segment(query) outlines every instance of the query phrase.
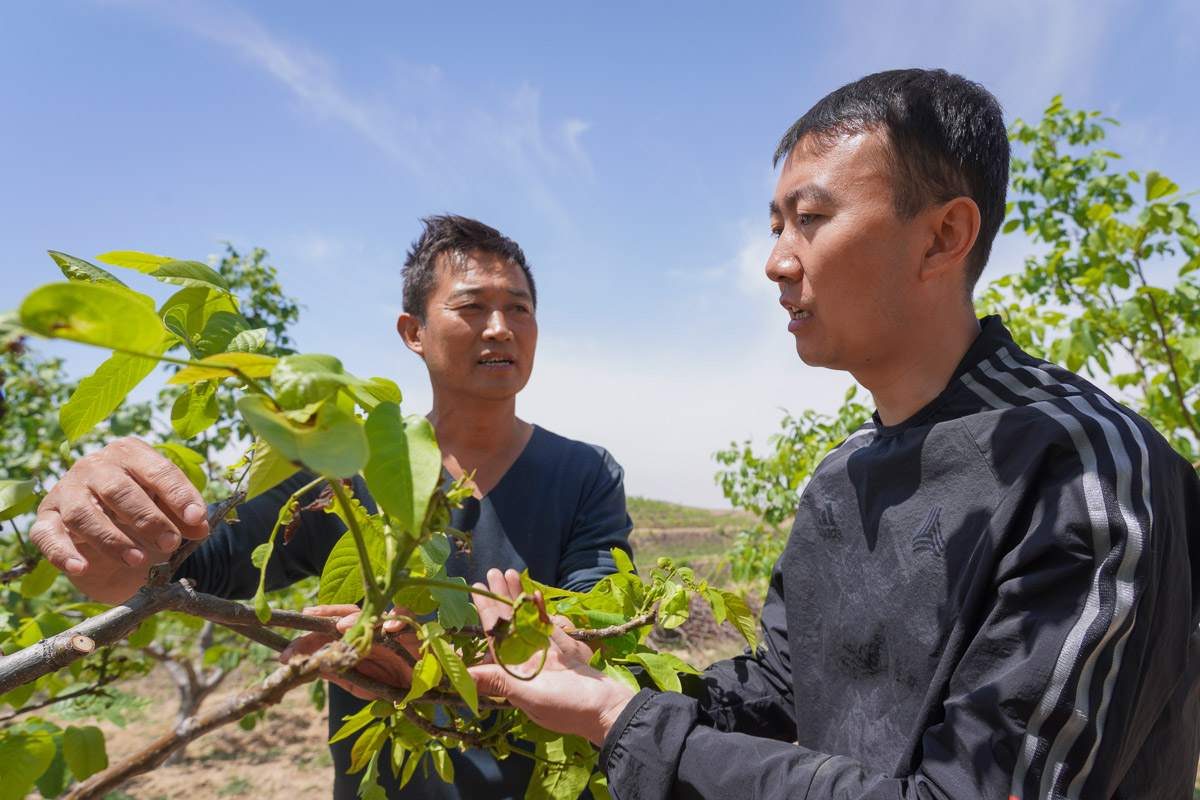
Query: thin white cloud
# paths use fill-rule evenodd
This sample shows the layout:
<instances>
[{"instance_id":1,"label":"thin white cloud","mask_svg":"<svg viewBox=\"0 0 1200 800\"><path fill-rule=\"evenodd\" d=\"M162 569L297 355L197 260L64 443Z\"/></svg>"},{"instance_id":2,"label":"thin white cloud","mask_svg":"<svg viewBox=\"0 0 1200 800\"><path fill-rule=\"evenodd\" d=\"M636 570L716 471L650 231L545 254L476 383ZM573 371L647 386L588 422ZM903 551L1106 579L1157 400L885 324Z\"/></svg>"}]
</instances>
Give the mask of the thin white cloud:
<instances>
[{"instance_id":1,"label":"thin white cloud","mask_svg":"<svg viewBox=\"0 0 1200 800\"><path fill-rule=\"evenodd\" d=\"M492 168L506 170L546 206L556 208L556 181L592 180L592 166L582 140L590 125L573 117L552 124L552 135L544 135L539 90L525 82L513 93L498 89L480 95L477 85L462 93L445 83L438 65L410 65L398 60L386 83L369 91L349 86L335 59L312 45L279 37L243 9L205 0L111 0L229 48L241 58L279 81L296 101L298 110L316 121L346 125L392 161L426 180L465 182L478 179L473 165L485 163Z\"/></svg>"}]
</instances>

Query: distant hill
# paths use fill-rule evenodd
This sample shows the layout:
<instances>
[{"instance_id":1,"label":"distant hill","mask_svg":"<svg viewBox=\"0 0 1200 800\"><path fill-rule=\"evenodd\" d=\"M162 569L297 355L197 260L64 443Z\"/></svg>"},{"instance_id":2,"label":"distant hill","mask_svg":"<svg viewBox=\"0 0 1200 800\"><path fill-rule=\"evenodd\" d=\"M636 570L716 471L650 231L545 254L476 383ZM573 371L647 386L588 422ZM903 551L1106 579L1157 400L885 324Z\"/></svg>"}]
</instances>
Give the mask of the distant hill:
<instances>
[{"instance_id":1,"label":"distant hill","mask_svg":"<svg viewBox=\"0 0 1200 800\"><path fill-rule=\"evenodd\" d=\"M710 510L680 505L664 501L638 497L628 497L627 508L636 528L670 529L675 528L720 528L735 529L756 524L758 520L748 513L741 511Z\"/></svg>"}]
</instances>

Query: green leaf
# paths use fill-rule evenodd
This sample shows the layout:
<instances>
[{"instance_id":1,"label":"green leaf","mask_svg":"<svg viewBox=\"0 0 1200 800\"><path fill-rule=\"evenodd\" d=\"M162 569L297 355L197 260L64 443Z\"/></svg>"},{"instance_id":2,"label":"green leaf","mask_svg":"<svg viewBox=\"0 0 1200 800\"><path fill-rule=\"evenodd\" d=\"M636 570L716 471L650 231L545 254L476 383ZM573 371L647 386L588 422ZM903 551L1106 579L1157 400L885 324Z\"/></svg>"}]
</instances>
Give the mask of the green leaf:
<instances>
[{"instance_id":1,"label":"green leaf","mask_svg":"<svg viewBox=\"0 0 1200 800\"><path fill-rule=\"evenodd\" d=\"M1019 226L1021 221L1020 219L1009 219L1004 225L1002 231L1005 234L1009 234L1016 230Z\"/></svg>"},{"instance_id":2,"label":"green leaf","mask_svg":"<svg viewBox=\"0 0 1200 800\"><path fill-rule=\"evenodd\" d=\"M226 281L220 274L210 267L200 262L192 261L168 261L147 274L152 277L163 282L188 287L209 288L228 293L230 290Z\"/></svg>"},{"instance_id":3,"label":"green leaf","mask_svg":"<svg viewBox=\"0 0 1200 800\"><path fill-rule=\"evenodd\" d=\"M131 391L154 370L158 362L153 358L134 356L124 353L114 353L94 373L81 381L67 402L59 409L59 422L65 435L72 441L91 431L95 425L109 416L126 398ZM161 355L171 343L167 340L161 340L158 345L148 351L155 355Z\"/></svg>"},{"instance_id":4,"label":"green leaf","mask_svg":"<svg viewBox=\"0 0 1200 800\"><path fill-rule=\"evenodd\" d=\"M27 598L37 597L51 587L60 573L48 560L42 559L37 564L32 571L24 576L21 581L20 593L22 597Z\"/></svg>"},{"instance_id":5,"label":"green leaf","mask_svg":"<svg viewBox=\"0 0 1200 800\"><path fill-rule=\"evenodd\" d=\"M1090 206L1087 210L1087 217L1094 221L1101 221L1112 216L1114 210L1112 206L1106 203L1100 203Z\"/></svg>"},{"instance_id":6,"label":"green leaf","mask_svg":"<svg viewBox=\"0 0 1200 800\"><path fill-rule=\"evenodd\" d=\"M379 377L372 377L364 387L368 392L382 402L393 402L399 404L402 402L402 393L396 383L388 379Z\"/></svg>"},{"instance_id":7,"label":"green leaf","mask_svg":"<svg viewBox=\"0 0 1200 800\"><path fill-rule=\"evenodd\" d=\"M640 686L635 678L628 668L620 664L609 662L602 665L601 670L607 675L613 678L634 692L640 691Z\"/></svg>"},{"instance_id":8,"label":"green leaf","mask_svg":"<svg viewBox=\"0 0 1200 800\"><path fill-rule=\"evenodd\" d=\"M274 487L298 472L298 467L259 436L255 444L254 456L250 464L246 481L247 485L246 501Z\"/></svg>"},{"instance_id":9,"label":"green leaf","mask_svg":"<svg viewBox=\"0 0 1200 800\"><path fill-rule=\"evenodd\" d=\"M756 619L743 598L735 594L720 590L713 590L720 596L724 604L727 616L734 626L742 635L752 649L757 647L757 628Z\"/></svg>"},{"instance_id":10,"label":"green leaf","mask_svg":"<svg viewBox=\"0 0 1200 800\"><path fill-rule=\"evenodd\" d=\"M185 440L190 439L212 426L220 417L220 410L216 397L217 381L201 381L186 387L172 404L171 417L172 427L180 438Z\"/></svg>"},{"instance_id":11,"label":"green leaf","mask_svg":"<svg viewBox=\"0 0 1200 800\"><path fill-rule=\"evenodd\" d=\"M1164 176L1162 176L1156 171L1152 171L1146 174L1145 182L1146 198L1147 202L1151 202L1160 198L1174 193L1179 191L1179 187Z\"/></svg>"},{"instance_id":12,"label":"green leaf","mask_svg":"<svg viewBox=\"0 0 1200 800\"><path fill-rule=\"evenodd\" d=\"M670 629L682 625L689 618L689 601L687 591L677 584L667 581L667 593L660 602L658 610L658 621L663 628Z\"/></svg>"},{"instance_id":13,"label":"green leaf","mask_svg":"<svg viewBox=\"0 0 1200 800\"><path fill-rule=\"evenodd\" d=\"M356 603L366 595L361 573L357 550L351 533L347 531L337 542L327 558L321 575L318 593L318 602L323 605Z\"/></svg>"},{"instance_id":14,"label":"green leaf","mask_svg":"<svg viewBox=\"0 0 1200 800\"><path fill-rule=\"evenodd\" d=\"M465 664L448 641L439 637L431 640L430 645L442 668L443 672L456 690L467 704L473 715L478 716L479 712L478 705L477 689L468 672Z\"/></svg>"},{"instance_id":15,"label":"green leaf","mask_svg":"<svg viewBox=\"0 0 1200 800\"><path fill-rule=\"evenodd\" d=\"M516 606L512 620L501 623L497 626L495 648L497 656L502 663L511 667L522 664L547 647L554 626L541 618L540 612L531 598L526 598Z\"/></svg>"},{"instance_id":16,"label":"green leaf","mask_svg":"<svg viewBox=\"0 0 1200 800\"><path fill-rule=\"evenodd\" d=\"M265 624L271 619L271 609L261 582L252 601L254 606L256 616L261 623Z\"/></svg>"},{"instance_id":17,"label":"green leaf","mask_svg":"<svg viewBox=\"0 0 1200 800\"><path fill-rule=\"evenodd\" d=\"M154 640L157 634L158 624L158 616L150 616L141 622L138 627L127 635L127 639L128 643L131 648L139 649L149 646Z\"/></svg>"},{"instance_id":18,"label":"green leaf","mask_svg":"<svg viewBox=\"0 0 1200 800\"><path fill-rule=\"evenodd\" d=\"M0 733L0 773L4 777L0 784L0 800L22 800L33 787L36 781L49 767L57 750L51 734L44 730L26 733Z\"/></svg>"},{"instance_id":19,"label":"green leaf","mask_svg":"<svg viewBox=\"0 0 1200 800\"><path fill-rule=\"evenodd\" d=\"M274 541L269 541L255 547L251 554L251 562L254 567L261 570L265 567L273 552L274 546Z\"/></svg>"},{"instance_id":20,"label":"green leaf","mask_svg":"<svg viewBox=\"0 0 1200 800\"><path fill-rule=\"evenodd\" d=\"M109 272L86 261L66 254L51 250L47 251L66 277L71 281L106 284L124 287L126 285Z\"/></svg>"},{"instance_id":21,"label":"green leaf","mask_svg":"<svg viewBox=\"0 0 1200 800\"><path fill-rule=\"evenodd\" d=\"M62 752L62 733L50 731L56 745L56 753L50 765L35 783L37 789L45 798L57 797L63 792L71 778L70 771Z\"/></svg>"},{"instance_id":22,"label":"green leaf","mask_svg":"<svg viewBox=\"0 0 1200 800\"><path fill-rule=\"evenodd\" d=\"M115 251L96 256L97 260L110 265L132 269L144 274L152 273L164 264L171 263L175 259L133 251Z\"/></svg>"},{"instance_id":23,"label":"green leaf","mask_svg":"<svg viewBox=\"0 0 1200 800\"><path fill-rule=\"evenodd\" d=\"M375 720L385 719L394 713L394 706L386 701L376 700L368 704L353 714L344 718L343 724L329 740L331 744L346 738Z\"/></svg>"},{"instance_id":24,"label":"green leaf","mask_svg":"<svg viewBox=\"0 0 1200 800\"><path fill-rule=\"evenodd\" d=\"M203 380L226 378L234 375L234 369L250 378L269 377L279 359L255 353L222 353L202 358L199 364L186 367L173 375L166 383L176 385L184 385Z\"/></svg>"},{"instance_id":25,"label":"green leaf","mask_svg":"<svg viewBox=\"0 0 1200 800\"><path fill-rule=\"evenodd\" d=\"M588 787L593 799L594 800L612 800L608 787L607 779L603 774L598 771L594 771L589 778Z\"/></svg>"},{"instance_id":26,"label":"green leaf","mask_svg":"<svg viewBox=\"0 0 1200 800\"><path fill-rule=\"evenodd\" d=\"M262 348L266 344L267 332L266 328L243 330L236 334L228 344L226 349L231 352L254 352Z\"/></svg>"},{"instance_id":27,"label":"green leaf","mask_svg":"<svg viewBox=\"0 0 1200 800\"><path fill-rule=\"evenodd\" d=\"M181 445L170 443L154 444L154 448L164 455L180 469L197 490L203 491L207 483L207 476L205 470L206 460L203 455L190 448Z\"/></svg>"},{"instance_id":28,"label":"green leaf","mask_svg":"<svg viewBox=\"0 0 1200 800\"><path fill-rule=\"evenodd\" d=\"M37 505L39 499L36 492L37 480L20 481L14 480L0 480L0 521L6 521L29 511Z\"/></svg>"},{"instance_id":29,"label":"green leaf","mask_svg":"<svg viewBox=\"0 0 1200 800\"><path fill-rule=\"evenodd\" d=\"M62 338L111 349L119 348L142 353L152 352L163 340L163 326L157 315L124 292L103 285L79 283L48 284L35 290L23 302L20 309L22 326L37 334L52 338Z\"/></svg>"},{"instance_id":30,"label":"green leaf","mask_svg":"<svg viewBox=\"0 0 1200 800\"><path fill-rule=\"evenodd\" d=\"M383 402L371 413L366 422L365 431L370 450L370 457L363 473L372 495L381 508L411 535L417 536L423 528L431 496L438 485L442 472L442 460L431 423L422 416L401 417L399 406L392 402Z\"/></svg>"},{"instance_id":31,"label":"green leaf","mask_svg":"<svg viewBox=\"0 0 1200 800\"><path fill-rule=\"evenodd\" d=\"M76 779L81 781L108 767L108 762L104 734L97 726L74 727L70 725L63 734L63 754L69 768Z\"/></svg>"},{"instance_id":32,"label":"green leaf","mask_svg":"<svg viewBox=\"0 0 1200 800\"><path fill-rule=\"evenodd\" d=\"M296 354L281 358L270 376L278 404L284 409L298 409L324 400L343 386L368 386L368 382L345 373L339 360L331 356L318 354Z\"/></svg>"},{"instance_id":33,"label":"green leaf","mask_svg":"<svg viewBox=\"0 0 1200 800\"><path fill-rule=\"evenodd\" d=\"M438 605L438 621L447 628L456 629L478 621L478 617L468 592L438 587L428 587L430 594ZM443 569L432 577L460 584L465 588L469 585L463 578L448 576Z\"/></svg>"},{"instance_id":34,"label":"green leaf","mask_svg":"<svg viewBox=\"0 0 1200 800\"><path fill-rule=\"evenodd\" d=\"M453 783L455 775L453 762L450 759L449 754L445 748L440 747L430 750L430 755L437 773L442 780L447 783Z\"/></svg>"},{"instance_id":35,"label":"green leaf","mask_svg":"<svg viewBox=\"0 0 1200 800\"><path fill-rule=\"evenodd\" d=\"M681 685L678 675L669 663L660 654L648 652L644 653L635 653L628 656L628 660L638 663L645 667L652 680L661 690L677 692L681 692Z\"/></svg>"},{"instance_id":36,"label":"green leaf","mask_svg":"<svg viewBox=\"0 0 1200 800\"><path fill-rule=\"evenodd\" d=\"M362 423L332 404L324 403L307 422L300 424L272 408L268 401L257 395L245 395L237 400L237 407L252 430L268 442L291 462L302 464L311 471L332 478L352 477L367 464L368 446Z\"/></svg>"},{"instance_id":37,"label":"green leaf","mask_svg":"<svg viewBox=\"0 0 1200 800\"><path fill-rule=\"evenodd\" d=\"M405 705L420 698L425 693L439 684L442 673L441 667L436 655L430 652L426 652L414 668L412 684L403 704Z\"/></svg>"},{"instance_id":38,"label":"green leaf","mask_svg":"<svg viewBox=\"0 0 1200 800\"><path fill-rule=\"evenodd\" d=\"M251 352L257 348L242 347L234 348L230 346L235 338L250 331L250 324L240 313L222 310L212 314L198 337L194 338L193 345L199 356L205 357L231 350L239 352Z\"/></svg>"},{"instance_id":39,"label":"green leaf","mask_svg":"<svg viewBox=\"0 0 1200 800\"><path fill-rule=\"evenodd\" d=\"M723 597L721 591L710 588L702 593L708 601L710 605L714 619L718 625L724 622L727 617L727 613Z\"/></svg>"},{"instance_id":40,"label":"green leaf","mask_svg":"<svg viewBox=\"0 0 1200 800\"><path fill-rule=\"evenodd\" d=\"M574 748L568 749L568 739L562 738L538 745L538 754L540 758L528 785L524 800L562 800L566 798L577 798L587 786L591 772L591 764L576 757Z\"/></svg>"},{"instance_id":41,"label":"green leaf","mask_svg":"<svg viewBox=\"0 0 1200 800\"><path fill-rule=\"evenodd\" d=\"M364 588L357 549L351 532L347 531L334 546L326 560L321 577L318 593L318 603L323 604L345 604L358 602L364 595ZM382 573L387 565L386 542L374 524L361 527L371 567L377 575Z\"/></svg>"},{"instance_id":42,"label":"green leaf","mask_svg":"<svg viewBox=\"0 0 1200 800\"><path fill-rule=\"evenodd\" d=\"M386 791L376 782L379 776L378 763L380 753L376 752L370 757L357 793L360 800L388 800Z\"/></svg>"},{"instance_id":43,"label":"green leaf","mask_svg":"<svg viewBox=\"0 0 1200 800\"><path fill-rule=\"evenodd\" d=\"M351 764L348 770L349 774L356 773L365 767L372 756L380 751L387 738L387 727L382 721L374 723L366 728L356 741L351 750Z\"/></svg>"},{"instance_id":44,"label":"green leaf","mask_svg":"<svg viewBox=\"0 0 1200 800\"><path fill-rule=\"evenodd\" d=\"M620 573L635 574L635 568L629 556L623 548L615 547L610 550L615 563Z\"/></svg>"}]
</instances>

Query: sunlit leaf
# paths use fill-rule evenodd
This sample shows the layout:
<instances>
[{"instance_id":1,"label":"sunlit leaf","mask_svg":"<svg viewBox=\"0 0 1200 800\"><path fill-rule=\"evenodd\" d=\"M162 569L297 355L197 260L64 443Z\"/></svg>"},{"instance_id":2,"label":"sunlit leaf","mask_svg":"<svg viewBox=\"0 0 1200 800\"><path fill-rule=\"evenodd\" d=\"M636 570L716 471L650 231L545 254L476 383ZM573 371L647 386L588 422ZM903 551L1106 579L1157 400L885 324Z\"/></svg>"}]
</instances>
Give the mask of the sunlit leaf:
<instances>
[{"instance_id":1,"label":"sunlit leaf","mask_svg":"<svg viewBox=\"0 0 1200 800\"><path fill-rule=\"evenodd\" d=\"M658 616L659 624L664 628L671 629L683 624L689 618L689 599L688 592L678 585L672 582L667 582L667 593L660 602L658 610Z\"/></svg>"},{"instance_id":2,"label":"sunlit leaf","mask_svg":"<svg viewBox=\"0 0 1200 800\"><path fill-rule=\"evenodd\" d=\"M364 586L357 549L351 532L347 531L337 542L327 558L322 572L318 593L318 603L323 604L346 604L358 602L364 595ZM386 545L382 537L373 526L362 530L371 568L378 574L386 568Z\"/></svg>"},{"instance_id":3,"label":"sunlit leaf","mask_svg":"<svg viewBox=\"0 0 1200 800\"><path fill-rule=\"evenodd\" d=\"M299 354L286 356L280 360L271 376L272 385L275 391L276 400L283 409L298 409L324 400L343 386L358 386L367 388L372 384L345 372L339 360L331 356L316 354Z\"/></svg>"},{"instance_id":4,"label":"sunlit leaf","mask_svg":"<svg viewBox=\"0 0 1200 800\"><path fill-rule=\"evenodd\" d=\"M495 649L499 659L505 665L514 666L522 664L544 649L548 645L549 637L553 630L553 624L542 618L538 609L531 599L527 598L515 608L513 619L499 625L495 637Z\"/></svg>"},{"instance_id":5,"label":"sunlit leaf","mask_svg":"<svg viewBox=\"0 0 1200 800\"><path fill-rule=\"evenodd\" d=\"M426 418L419 416L401 417L399 406L391 401L380 404L368 417L365 428L370 450L370 457L363 474L377 503L412 536L418 534L423 527L431 495L439 483L442 472L441 453L437 446L432 426Z\"/></svg>"},{"instance_id":6,"label":"sunlit leaf","mask_svg":"<svg viewBox=\"0 0 1200 800\"><path fill-rule=\"evenodd\" d=\"M207 475L205 471L206 460L203 455L187 447L172 443L161 443L153 447L174 463L184 474L197 490L203 491L207 483Z\"/></svg>"},{"instance_id":7,"label":"sunlit leaf","mask_svg":"<svg viewBox=\"0 0 1200 800\"><path fill-rule=\"evenodd\" d=\"M38 502L38 497L36 492L37 480L20 481L14 480L0 480L0 521L8 520L33 509Z\"/></svg>"},{"instance_id":8,"label":"sunlit leaf","mask_svg":"<svg viewBox=\"0 0 1200 800\"><path fill-rule=\"evenodd\" d=\"M254 352L262 348L266 344L267 328L252 329L242 330L236 334L228 344L226 350L233 352Z\"/></svg>"},{"instance_id":9,"label":"sunlit leaf","mask_svg":"<svg viewBox=\"0 0 1200 800\"><path fill-rule=\"evenodd\" d=\"M246 480L246 501L276 486L296 473L299 468L262 438L257 437L253 456Z\"/></svg>"},{"instance_id":10,"label":"sunlit leaf","mask_svg":"<svg viewBox=\"0 0 1200 800\"><path fill-rule=\"evenodd\" d=\"M351 750L351 764L347 772L353 774L364 768L372 755L379 752L387 738L387 726L382 722L376 722L365 729L356 741Z\"/></svg>"},{"instance_id":11,"label":"sunlit leaf","mask_svg":"<svg viewBox=\"0 0 1200 800\"><path fill-rule=\"evenodd\" d=\"M163 340L163 326L155 313L129 297L127 293L103 285L80 283L61 283L47 285L33 291L20 306L21 324L34 333L53 338L62 338L111 349L120 349L143 353L151 352Z\"/></svg>"},{"instance_id":12,"label":"sunlit leaf","mask_svg":"<svg viewBox=\"0 0 1200 800\"><path fill-rule=\"evenodd\" d=\"M220 410L216 397L217 381L201 381L186 387L173 403L171 413L171 424L177 435L184 440L190 439L212 426L220 418Z\"/></svg>"},{"instance_id":13,"label":"sunlit leaf","mask_svg":"<svg viewBox=\"0 0 1200 800\"><path fill-rule=\"evenodd\" d=\"M443 672L466 703L473 714L478 716L478 700L476 687L467 670L466 666L449 642L441 638L436 638L430 641L431 648L441 665Z\"/></svg>"},{"instance_id":14,"label":"sunlit leaf","mask_svg":"<svg viewBox=\"0 0 1200 800\"><path fill-rule=\"evenodd\" d=\"M442 673L440 663L432 652L426 652L418 662L414 669L411 688L405 699L404 704L414 701L431 689L437 686L441 679Z\"/></svg>"},{"instance_id":15,"label":"sunlit leaf","mask_svg":"<svg viewBox=\"0 0 1200 800\"><path fill-rule=\"evenodd\" d=\"M255 353L221 353L201 359L201 363L184 368L167 380L168 384L184 385L203 380L226 378L235 375L234 370L250 378L269 377L279 359Z\"/></svg>"},{"instance_id":16,"label":"sunlit leaf","mask_svg":"<svg viewBox=\"0 0 1200 800\"><path fill-rule=\"evenodd\" d=\"M175 261L167 257L153 255L135 251L114 251L97 256L97 260L110 265L132 269L144 274L152 273L163 265Z\"/></svg>"},{"instance_id":17,"label":"sunlit leaf","mask_svg":"<svg viewBox=\"0 0 1200 800\"><path fill-rule=\"evenodd\" d=\"M227 282L219 273L207 265L197 261L169 261L159 266L148 274L152 277L163 282L188 287L211 288L224 292L230 292Z\"/></svg>"},{"instance_id":18,"label":"sunlit leaf","mask_svg":"<svg viewBox=\"0 0 1200 800\"><path fill-rule=\"evenodd\" d=\"M628 656L628 660L638 663L645 667L656 686L664 691L681 692L681 685L678 675L669 663L660 654L647 652L645 653L635 653Z\"/></svg>"},{"instance_id":19,"label":"sunlit leaf","mask_svg":"<svg viewBox=\"0 0 1200 800\"><path fill-rule=\"evenodd\" d=\"M65 435L72 440L79 438L93 429L98 423L107 418L154 369L158 363L154 358L135 356L119 352L114 354L98 367L95 373L81 380L69 399L59 410L59 422ZM161 355L171 343L169 339L162 339L149 353Z\"/></svg>"},{"instance_id":20,"label":"sunlit leaf","mask_svg":"<svg viewBox=\"0 0 1200 800\"><path fill-rule=\"evenodd\" d=\"M109 272L86 261L70 255L52 250L48 252L66 277L73 281L114 285L123 287L125 284Z\"/></svg>"}]
</instances>

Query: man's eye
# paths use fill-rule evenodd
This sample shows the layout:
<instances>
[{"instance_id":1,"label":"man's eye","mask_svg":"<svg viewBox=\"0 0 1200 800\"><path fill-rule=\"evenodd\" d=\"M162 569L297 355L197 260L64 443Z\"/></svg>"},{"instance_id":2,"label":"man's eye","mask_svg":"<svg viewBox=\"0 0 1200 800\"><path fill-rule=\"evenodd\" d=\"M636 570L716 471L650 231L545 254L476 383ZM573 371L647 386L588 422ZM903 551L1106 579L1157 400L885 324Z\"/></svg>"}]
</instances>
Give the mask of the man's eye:
<instances>
[{"instance_id":1,"label":"man's eye","mask_svg":"<svg viewBox=\"0 0 1200 800\"><path fill-rule=\"evenodd\" d=\"M802 227L808 225L817 219L817 215L808 213L802 213L797 215L795 221L797 225Z\"/></svg>"},{"instance_id":2,"label":"man's eye","mask_svg":"<svg viewBox=\"0 0 1200 800\"><path fill-rule=\"evenodd\" d=\"M782 232L782 228L771 228L770 235L772 239L778 239Z\"/></svg>"}]
</instances>

